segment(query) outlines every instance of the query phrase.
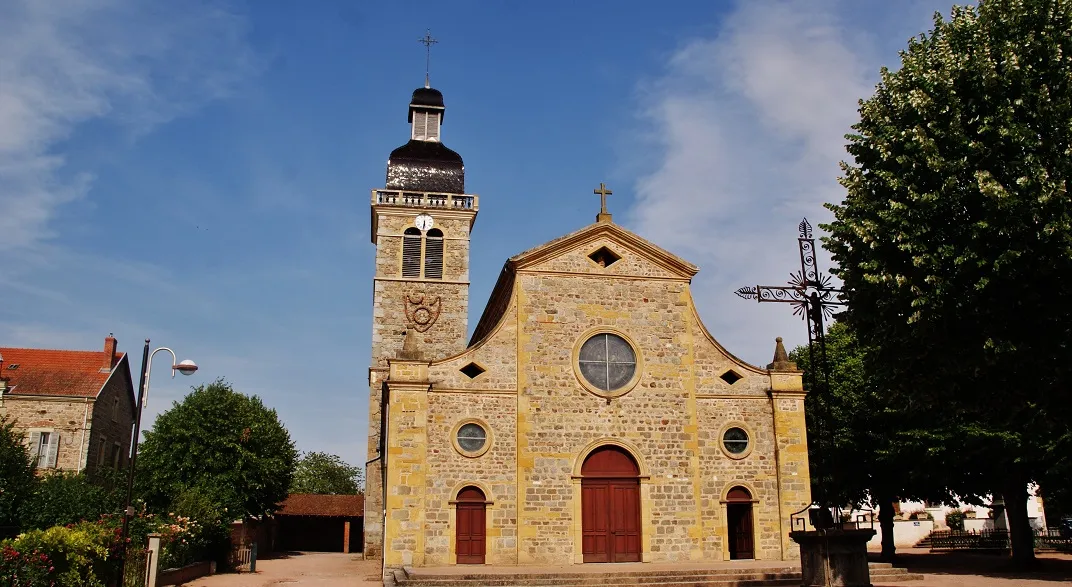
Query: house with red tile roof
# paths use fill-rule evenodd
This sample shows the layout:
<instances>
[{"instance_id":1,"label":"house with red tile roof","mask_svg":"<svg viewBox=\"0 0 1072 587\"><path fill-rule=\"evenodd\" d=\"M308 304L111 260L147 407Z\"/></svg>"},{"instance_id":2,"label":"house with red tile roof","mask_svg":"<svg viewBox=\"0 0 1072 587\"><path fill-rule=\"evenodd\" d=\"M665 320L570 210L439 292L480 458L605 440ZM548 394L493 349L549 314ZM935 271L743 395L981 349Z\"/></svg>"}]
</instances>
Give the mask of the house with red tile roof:
<instances>
[{"instance_id":1,"label":"house with red tile roof","mask_svg":"<svg viewBox=\"0 0 1072 587\"><path fill-rule=\"evenodd\" d=\"M127 353L117 352L117 340L110 335L105 338L103 350L92 351L36 349L0 347L0 416L6 416L22 433L39 470L56 470L77 471L124 467L129 456L136 403Z\"/></svg>"}]
</instances>

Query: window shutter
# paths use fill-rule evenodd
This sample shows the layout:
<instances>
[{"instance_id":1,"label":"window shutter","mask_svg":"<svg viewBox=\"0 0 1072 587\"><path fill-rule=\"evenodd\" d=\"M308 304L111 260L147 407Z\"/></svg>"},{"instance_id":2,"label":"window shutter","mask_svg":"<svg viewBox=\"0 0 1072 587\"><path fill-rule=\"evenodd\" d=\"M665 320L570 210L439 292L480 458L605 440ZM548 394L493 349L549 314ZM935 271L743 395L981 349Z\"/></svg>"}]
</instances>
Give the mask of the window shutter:
<instances>
[{"instance_id":1,"label":"window shutter","mask_svg":"<svg viewBox=\"0 0 1072 587\"><path fill-rule=\"evenodd\" d=\"M424 276L428 279L442 279L443 271L443 233L437 229L432 229L427 234L425 246L425 257Z\"/></svg>"},{"instance_id":2,"label":"window shutter","mask_svg":"<svg viewBox=\"0 0 1072 587\"><path fill-rule=\"evenodd\" d=\"M36 467L38 461L41 437L41 432L30 432L29 445L29 449L30 455Z\"/></svg>"},{"instance_id":3,"label":"window shutter","mask_svg":"<svg viewBox=\"0 0 1072 587\"><path fill-rule=\"evenodd\" d=\"M415 228L410 228L405 231L403 238L402 265L402 276L409 278L419 278L421 267L421 243L422 237L419 230Z\"/></svg>"},{"instance_id":4,"label":"window shutter","mask_svg":"<svg viewBox=\"0 0 1072 587\"><path fill-rule=\"evenodd\" d=\"M47 450L47 456L46 467L50 468L54 468L57 466L59 439L59 432L52 432L49 437L49 442Z\"/></svg>"}]
</instances>

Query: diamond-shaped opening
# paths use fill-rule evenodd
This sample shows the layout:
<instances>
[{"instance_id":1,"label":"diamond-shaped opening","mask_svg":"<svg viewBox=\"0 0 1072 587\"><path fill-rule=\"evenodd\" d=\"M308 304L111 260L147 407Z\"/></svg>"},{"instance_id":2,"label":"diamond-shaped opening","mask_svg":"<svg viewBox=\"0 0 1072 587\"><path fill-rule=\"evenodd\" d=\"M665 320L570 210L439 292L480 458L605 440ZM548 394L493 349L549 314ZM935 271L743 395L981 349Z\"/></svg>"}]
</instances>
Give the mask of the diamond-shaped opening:
<instances>
[{"instance_id":1,"label":"diamond-shaped opening","mask_svg":"<svg viewBox=\"0 0 1072 587\"><path fill-rule=\"evenodd\" d=\"M461 372L470 378L475 378L487 370L480 366L475 363L469 363L460 369Z\"/></svg>"},{"instance_id":2,"label":"diamond-shaped opening","mask_svg":"<svg viewBox=\"0 0 1072 587\"><path fill-rule=\"evenodd\" d=\"M617 261L622 257L605 246L603 246L589 255L589 258L602 267L608 267Z\"/></svg>"},{"instance_id":3,"label":"diamond-shaped opening","mask_svg":"<svg viewBox=\"0 0 1072 587\"><path fill-rule=\"evenodd\" d=\"M728 370L719 377L723 380L730 385L732 385L744 377L732 370Z\"/></svg>"}]
</instances>

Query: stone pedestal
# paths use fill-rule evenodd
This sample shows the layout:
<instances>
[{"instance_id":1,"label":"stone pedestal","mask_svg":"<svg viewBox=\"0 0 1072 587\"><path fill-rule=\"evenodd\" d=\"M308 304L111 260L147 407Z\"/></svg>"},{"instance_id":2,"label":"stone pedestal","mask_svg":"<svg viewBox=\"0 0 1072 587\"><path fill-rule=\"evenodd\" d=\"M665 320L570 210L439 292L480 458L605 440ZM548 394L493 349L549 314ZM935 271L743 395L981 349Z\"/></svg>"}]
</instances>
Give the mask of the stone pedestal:
<instances>
[{"instance_id":1,"label":"stone pedestal","mask_svg":"<svg viewBox=\"0 0 1072 587\"><path fill-rule=\"evenodd\" d=\"M867 557L866 544L877 532L873 529L864 529L842 530L828 530L802 531L791 532L790 536L800 547L802 578L802 587L871 587Z\"/></svg>"}]
</instances>

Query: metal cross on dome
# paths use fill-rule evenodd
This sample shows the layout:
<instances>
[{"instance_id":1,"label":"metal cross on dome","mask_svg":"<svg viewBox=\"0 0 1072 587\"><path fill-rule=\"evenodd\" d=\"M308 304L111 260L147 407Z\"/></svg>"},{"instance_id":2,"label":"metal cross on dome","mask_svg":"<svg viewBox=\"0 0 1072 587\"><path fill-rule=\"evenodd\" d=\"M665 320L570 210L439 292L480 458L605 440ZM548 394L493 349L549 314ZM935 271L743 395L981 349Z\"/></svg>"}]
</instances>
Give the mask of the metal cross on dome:
<instances>
[{"instance_id":1,"label":"metal cross on dome","mask_svg":"<svg viewBox=\"0 0 1072 587\"><path fill-rule=\"evenodd\" d=\"M425 36L417 40L426 46L426 81L425 86L426 88L430 87L430 49L433 44L437 44L438 40L433 38L430 33L430 29L428 29Z\"/></svg>"},{"instance_id":2,"label":"metal cross on dome","mask_svg":"<svg viewBox=\"0 0 1072 587\"><path fill-rule=\"evenodd\" d=\"M809 334L822 335L824 318L832 317L834 308L845 305L842 289L831 287L831 278L819 271L815 255L815 242L810 223L804 218L798 226L799 233L798 244L801 267L800 271L791 273L787 286L769 286L761 285L741 287L734 293L745 299L754 299L761 303L766 302L790 303L794 306L793 315L798 315L808 323Z\"/></svg>"}]
</instances>

